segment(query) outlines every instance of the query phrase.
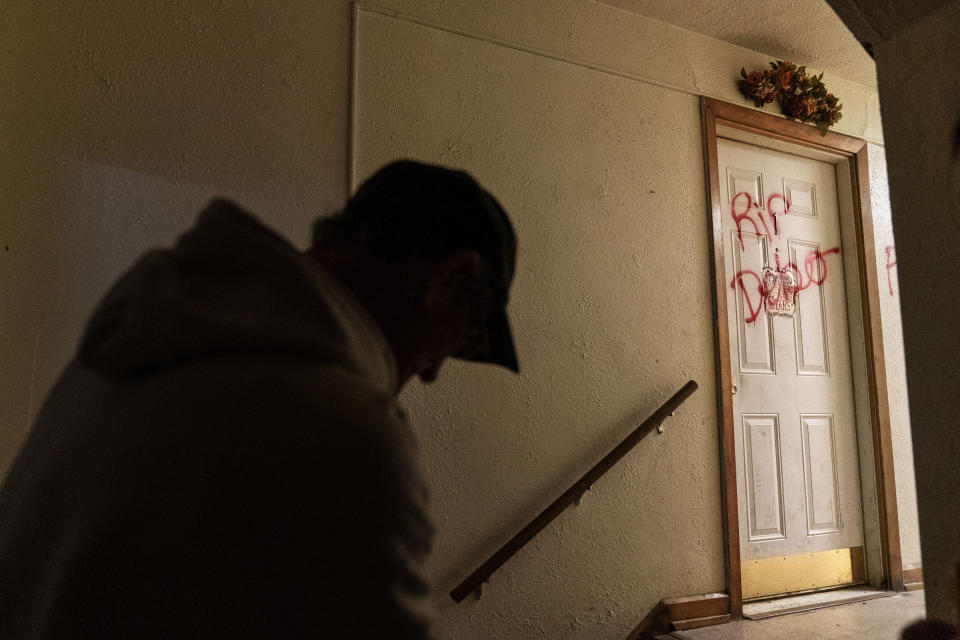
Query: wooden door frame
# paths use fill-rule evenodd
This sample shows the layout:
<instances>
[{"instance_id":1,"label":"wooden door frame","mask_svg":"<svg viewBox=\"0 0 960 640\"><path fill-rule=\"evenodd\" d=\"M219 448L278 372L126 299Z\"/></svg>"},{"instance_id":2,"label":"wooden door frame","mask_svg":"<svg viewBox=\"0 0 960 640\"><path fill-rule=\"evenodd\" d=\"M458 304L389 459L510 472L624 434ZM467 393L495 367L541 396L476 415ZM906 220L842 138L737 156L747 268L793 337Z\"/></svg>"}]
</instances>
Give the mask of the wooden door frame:
<instances>
[{"instance_id":1,"label":"wooden door frame","mask_svg":"<svg viewBox=\"0 0 960 640\"><path fill-rule=\"evenodd\" d=\"M880 301L869 187L868 145L864 140L833 132L822 136L815 128L756 110L701 96L701 109L712 248L716 362L718 383L718 406L720 433L720 457L726 586L730 599L730 612L735 619L742 616L742 594L739 525L731 371L723 237L721 227L723 208L721 201L717 144L717 125L722 124L742 131L844 157L849 164L855 231L866 362L866 380L869 393L878 506L881 554L883 559L884 587L896 591L903 591L903 581L892 444L880 310Z\"/></svg>"}]
</instances>

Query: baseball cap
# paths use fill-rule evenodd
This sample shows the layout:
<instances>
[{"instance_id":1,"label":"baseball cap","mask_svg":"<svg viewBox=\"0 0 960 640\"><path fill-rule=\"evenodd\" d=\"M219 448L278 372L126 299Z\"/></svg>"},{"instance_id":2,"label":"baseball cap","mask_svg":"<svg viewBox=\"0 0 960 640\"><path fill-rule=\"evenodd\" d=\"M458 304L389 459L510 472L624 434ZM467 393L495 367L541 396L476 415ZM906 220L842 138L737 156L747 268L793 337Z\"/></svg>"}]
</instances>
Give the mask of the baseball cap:
<instances>
[{"instance_id":1,"label":"baseball cap","mask_svg":"<svg viewBox=\"0 0 960 640\"><path fill-rule=\"evenodd\" d=\"M516 236L506 212L496 199L466 171L410 160L398 160L385 165L365 181L347 203L344 215L387 222L397 243L419 247L431 257L438 257L463 249L475 250L484 260L491 273L490 283L495 303L486 326L488 348L484 353L471 350L453 356L467 360L497 364L519 373L519 367L511 329L506 313L509 291L514 274L516 255Z\"/></svg>"}]
</instances>

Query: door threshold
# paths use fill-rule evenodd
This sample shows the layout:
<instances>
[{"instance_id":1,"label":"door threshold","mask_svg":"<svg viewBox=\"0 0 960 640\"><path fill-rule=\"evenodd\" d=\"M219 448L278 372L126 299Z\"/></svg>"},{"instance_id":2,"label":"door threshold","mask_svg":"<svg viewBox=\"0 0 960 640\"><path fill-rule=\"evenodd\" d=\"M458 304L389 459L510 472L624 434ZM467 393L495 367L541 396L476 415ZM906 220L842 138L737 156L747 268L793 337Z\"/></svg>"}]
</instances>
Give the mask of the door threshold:
<instances>
[{"instance_id":1,"label":"door threshold","mask_svg":"<svg viewBox=\"0 0 960 640\"><path fill-rule=\"evenodd\" d=\"M747 619L756 620L777 616L814 610L818 609L897 595L896 592L883 590L870 587L860 586L777 598L769 600L746 603L743 606L743 617Z\"/></svg>"}]
</instances>

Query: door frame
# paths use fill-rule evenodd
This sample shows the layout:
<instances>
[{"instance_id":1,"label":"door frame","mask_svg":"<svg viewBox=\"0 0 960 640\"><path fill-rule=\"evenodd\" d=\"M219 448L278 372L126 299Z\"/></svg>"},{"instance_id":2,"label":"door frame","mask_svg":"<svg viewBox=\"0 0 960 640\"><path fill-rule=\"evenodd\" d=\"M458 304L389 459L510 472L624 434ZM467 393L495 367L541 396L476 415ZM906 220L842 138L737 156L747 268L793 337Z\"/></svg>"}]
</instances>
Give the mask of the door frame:
<instances>
[{"instance_id":1,"label":"door frame","mask_svg":"<svg viewBox=\"0 0 960 640\"><path fill-rule=\"evenodd\" d=\"M904 590L893 461L893 452L881 323L879 286L873 230L869 184L868 144L864 140L834 132L822 136L815 128L760 111L702 96L700 100L703 132L713 274L714 332L718 387L717 391L720 437L720 458L726 585L732 617L741 618L743 605L733 407L724 250L721 222L724 208L721 203L717 143L717 124L748 133L842 157L849 163L850 189L855 230L860 301L866 365L866 384L868 391L873 440L874 471L876 479L883 586L894 591Z\"/></svg>"}]
</instances>

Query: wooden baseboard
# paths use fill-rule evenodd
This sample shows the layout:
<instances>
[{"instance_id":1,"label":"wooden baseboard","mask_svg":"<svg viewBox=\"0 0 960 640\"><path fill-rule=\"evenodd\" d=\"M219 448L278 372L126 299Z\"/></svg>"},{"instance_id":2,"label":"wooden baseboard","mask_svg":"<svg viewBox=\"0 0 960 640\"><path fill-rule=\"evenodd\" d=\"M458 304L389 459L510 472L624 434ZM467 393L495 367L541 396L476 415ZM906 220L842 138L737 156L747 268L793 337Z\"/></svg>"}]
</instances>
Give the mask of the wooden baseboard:
<instances>
[{"instance_id":1,"label":"wooden baseboard","mask_svg":"<svg viewBox=\"0 0 960 640\"><path fill-rule=\"evenodd\" d=\"M918 567L918 568L903 570L903 579L904 587L907 591L911 591L923 589L923 583L922 568Z\"/></svg>"},{"instance_id":2,"label":"wooden baseboard","mask_svg":"<svg viewBox=\"0 0 960 640\"><path fill-rule=\"evenodd\" d=\"M682 621L729 614L729 596L724 593L710 593L704 594L665 599L661 602L669 609L671 623Z\"/></svg>"},{"instance_id":3,"label":"wooden baseboard","mask_svg":"<svg viewBox=\"0 0 960 640\"><path fill-rule=\"evenodd\" d=\"M728 612L727 614L677 621L672 623L674 630L680 631L727 623L731 621L731 616Z\"/></svg>"},{"instance_id":4,"label":"wooden baseboard","mask_svg":"<svg viewBox=\"0 0 960 640\"><path fill-rule=\"evenodd\" d=\"M704 594L664 599L653 609L625 640L643 640L675 630L686 630L730 622L729 596L724 593L710 593Z\"/></svg>"}]
</instances>

